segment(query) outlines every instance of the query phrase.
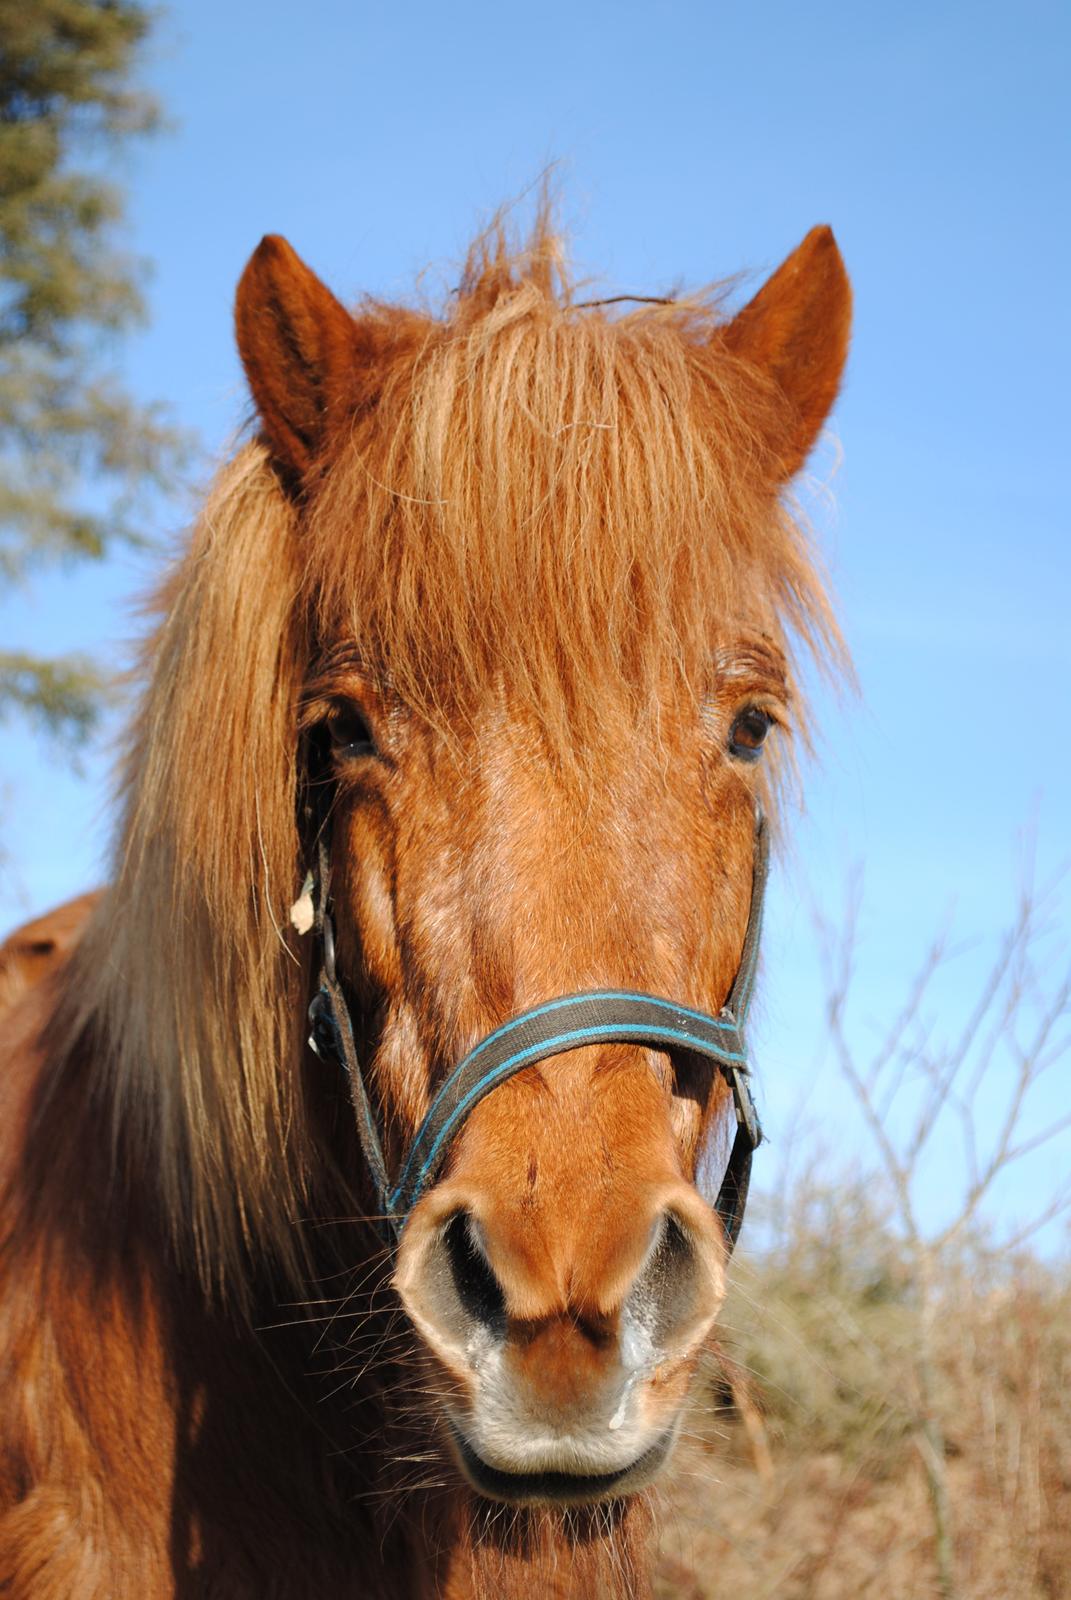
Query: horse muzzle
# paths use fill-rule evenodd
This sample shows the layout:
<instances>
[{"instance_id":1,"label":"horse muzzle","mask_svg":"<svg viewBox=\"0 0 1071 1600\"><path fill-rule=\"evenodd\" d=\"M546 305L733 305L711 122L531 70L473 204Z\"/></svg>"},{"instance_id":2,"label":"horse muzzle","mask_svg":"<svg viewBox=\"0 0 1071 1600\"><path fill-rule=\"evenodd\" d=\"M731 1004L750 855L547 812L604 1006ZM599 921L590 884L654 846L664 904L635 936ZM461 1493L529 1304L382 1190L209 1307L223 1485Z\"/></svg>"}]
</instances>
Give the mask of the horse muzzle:
<instances>
[{"instance_id":1,"label":"horse muzzle","mask_svg":"<svg viewBox=\"0 0 1071 1600\"><path fill-rule=\"evenodd\" d=\"M646 1212L631 1219L635 1258L608 1291L618 1302L608 1313L586 1308L582 1299L531 1315L494 1269L508 1242L457 1206L461 1183L444 1185L412 1219L401 1248L396 1285L436 1371L450 1447L467 1481L483 1496L502 1501L580 1504L632 1494L654 1478L670 1454L699 1350L716 1317L724 1292L724 1246L716 1217L687 1184L653 1194Z\"/></svg>"}]
</instances>

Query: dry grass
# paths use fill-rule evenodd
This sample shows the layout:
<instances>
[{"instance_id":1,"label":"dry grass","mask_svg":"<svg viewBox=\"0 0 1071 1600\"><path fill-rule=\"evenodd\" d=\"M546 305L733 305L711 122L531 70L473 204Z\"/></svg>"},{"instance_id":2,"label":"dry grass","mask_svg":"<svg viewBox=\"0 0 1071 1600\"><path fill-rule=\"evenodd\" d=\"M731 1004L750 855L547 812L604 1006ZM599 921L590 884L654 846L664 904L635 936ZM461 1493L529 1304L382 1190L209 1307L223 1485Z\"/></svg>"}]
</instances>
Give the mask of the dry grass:
<instances>
[{"instance_id":1,"label":"dry grass","mask_svg":"<svg viewBox=\"0 0 1071 1600\"><path fill-rule=\"evenodd\" d=\"M727 1362L711 1379L673 1491L656 1592L661 1600L858 1600L920 1600L941 1594L920 1427L925 1408L914 1357L918 1297L906 1251L861 1185L808 1196L790 1228L759 1261L739 1267L726 1317ZM1071 1271L1023 1253L1005 1260L977 1239L964 1246L941 1287L934 1347L936 1382L933 1400L944 1441L957 1600L1050 1600L1071 1595Z\"/></svg>"}]
</instances>

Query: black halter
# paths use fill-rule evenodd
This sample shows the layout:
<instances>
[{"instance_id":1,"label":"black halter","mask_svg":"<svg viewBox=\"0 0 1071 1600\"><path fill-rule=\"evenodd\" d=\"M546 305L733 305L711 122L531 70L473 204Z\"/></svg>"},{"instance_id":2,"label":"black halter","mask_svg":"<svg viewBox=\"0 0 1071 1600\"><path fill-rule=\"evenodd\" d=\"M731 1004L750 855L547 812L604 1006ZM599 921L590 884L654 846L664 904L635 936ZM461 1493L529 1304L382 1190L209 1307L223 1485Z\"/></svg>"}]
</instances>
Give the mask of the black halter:
<instances>
[{"instance_id":1,"label":"black halter","mask_svg":"<svg viewBox=\"0 0 1071 1600\"><path fill-rule=\"evenodd\" d=\"M533 1064L585 1045L618 1042L645 1045L668 1054L673 1061L698 1056L712 1061L731 1087L737 1126L728 1162L714 1206L724 1226L728 1250L735 1246L746 1204L752 1156L763 1138L747 1080L749 1072L744 1034L757 963L768 862L766 823L760 806L757 810L750 913L739 965L727 1002L717 1018L649 994L607 990L574 995L545 1002L508 1020L478 1043L443 1081L411 1142L396 1181L391 1181L357 1053L350 1013L336 969L330 894L330 860L325 828L321 832L312 890L315 924L322 958L318 991L310 1006L310 1045L321 1059L338 1063L347 1075L364 1156L375 1187L385 1231L393 1242L399 1239L411 1210L435 1180L460 1129L476 1105L502 1083Z\"/></svg>"}]
</instances>

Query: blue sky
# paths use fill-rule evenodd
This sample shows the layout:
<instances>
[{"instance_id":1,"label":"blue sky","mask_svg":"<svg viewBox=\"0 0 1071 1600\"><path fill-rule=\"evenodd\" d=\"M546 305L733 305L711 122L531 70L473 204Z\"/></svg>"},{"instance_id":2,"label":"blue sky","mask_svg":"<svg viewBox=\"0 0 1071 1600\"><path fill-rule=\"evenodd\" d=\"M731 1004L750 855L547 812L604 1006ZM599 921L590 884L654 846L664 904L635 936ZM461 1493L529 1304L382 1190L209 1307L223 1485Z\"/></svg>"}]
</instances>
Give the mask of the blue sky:
<instances>
[{"instance_id":1,"label":"blue sky","mask_svg":"<svg viewBox=\"0 0 1071 1600\"><path fill-rule=\"evenodd\" d=\"M172 131L129 157L129 242L154 261L150 327L119 352L125 378L143 396L164 399L205 444L202 482L248 408L229 325L233 286L262 233L281 231L339 295L406 295L426 268L430 287L447 283L475 227L555 160L578 267L612 291L656 292L742 271L744 295L819 221L833 224L856 288L857 324L845 391L818 460L810 506L824 543L862 690L857 701L818 692L819 755L771 901L764 1004L756 1026L767 1124L783 1150L800 1099L843 1153L866 1149L825 1065L810 908L836 916L853 865L866 871L854 1036L891 1013L934 930L948 915L967 948L946 977L937 1022L956 1021L1014 903L1023 827L1034 826L1043 876L1067 862L1071 767L1068 525L1063 460L1068 432L1068 12L1056 3L899 5L546 4L525 10L476 5L180 0L163 14L144 72L172 116ZM99 881L108 833L108 750L95 746L76 779L30 734L0 729L1 835L12 861L0 885L0 926ZM0 608L0 629L9 644L92 649L117 662L139 627L131 601L148 583L153 565L120 558L101 568L46 576ZM1012 1211L1049 1189L1071 1155L1066 1144L1033 1164L1004 1195ZM176 539L192 502L159 507L154 534ZM941 1153L927 1193L938 1211L955 1181ZM1066 1064L1042 1096L1050 1113L1071 1102ZM1053 961L1067 960L1066 901L1051 940Z\"/></svg>"}]
</instances>

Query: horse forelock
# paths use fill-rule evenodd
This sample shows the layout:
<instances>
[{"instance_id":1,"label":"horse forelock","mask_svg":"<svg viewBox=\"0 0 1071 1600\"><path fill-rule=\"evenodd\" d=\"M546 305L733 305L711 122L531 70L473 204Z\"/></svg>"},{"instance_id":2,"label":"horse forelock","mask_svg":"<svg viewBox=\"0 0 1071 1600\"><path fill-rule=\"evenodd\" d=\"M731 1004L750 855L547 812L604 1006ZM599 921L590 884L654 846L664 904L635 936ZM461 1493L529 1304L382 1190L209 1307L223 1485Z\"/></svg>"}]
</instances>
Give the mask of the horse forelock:
<instances>
[{"instance_id":1,"label":"horse forelock","mask_svg":"<svg viewBox=\"0 0 1071 1600\"><path fill-rule=\"evenodd\" d=\"M553 235L543 223L525 250L511 254L497 237L475 249L460 288L439 317L371 304L361 309L375 368L357 375L351 424L301 503L286 494L261 443L247 444L221 473L183 559L161 591L162 620L144 655L148 685L127 753L116 879L73 961L55 1035L61 1055L89 1037L95 1054L95 1104L105 1106L118 1169L139 1166L180 1251L195 1258L205 1281L241 1293L252 1264L270 1259L299 1281L304 1271L299 1220L322 1171L298 1072L308 983L307 957L286 921L304 871L297 823L299 706L310 673L331 649L351 646L413 714L449 729L494 681L535 720L563 760L580 759L607 704L654 709L668 682L701 701L718 640L742 624L782 643L837 649L837 634L806 538L782 505L760 418L781 402L756 373L720 346L714 301L697 300L615 316L572 302Z\"/></svg>"},{"instance_id":2,"label":"horse forelock","mask_svg":"<svg viewBox=\"0 0 1071 1600\"><path fill-rule=\"evenodd\" d=\"M321 638L359 640L363 657L407 707L448 727L497 678L517 704L527 700L559 756L584 750L606 700L626 696L640 713L656 706L670 679L698 703L709 685L713 642L741 625L837 658L839 639L809 541L783 503L769 444L783 399L756 367L736 359L720 341L719 292L615 315L573 299L557 237L544 216L524 249L511 252L500 228L474 245L459 288L438 317L369 303L357 315L380 362L314 491L305 531L307 570Z\"/></svg>"}]
</instances>

